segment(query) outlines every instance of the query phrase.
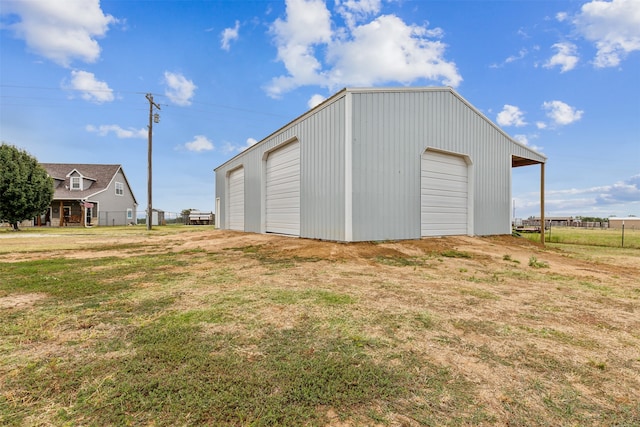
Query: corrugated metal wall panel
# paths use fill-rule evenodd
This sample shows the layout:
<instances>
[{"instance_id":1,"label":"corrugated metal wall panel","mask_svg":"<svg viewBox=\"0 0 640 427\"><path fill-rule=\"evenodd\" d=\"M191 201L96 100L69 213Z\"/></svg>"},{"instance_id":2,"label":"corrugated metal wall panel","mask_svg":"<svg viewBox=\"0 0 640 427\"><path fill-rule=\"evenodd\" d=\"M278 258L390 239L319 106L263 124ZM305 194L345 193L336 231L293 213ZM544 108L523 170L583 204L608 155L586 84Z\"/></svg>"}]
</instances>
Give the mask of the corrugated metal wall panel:
<instances>
[{"instance_id":1,"label":"corrugated metal wall panel","mask_svg":"<svg viewBox=\"0 0 640 427\"><path fill-rule=\"evenodd\" d=\"M419 198L413 196L419 193L419 171L420 157L411 156L415 150L410 141L415 139L416 128L410 127L411 117L405 111L410 108L410 100L401 93L356 93L353 98L353 240L374 240L419 238L420 210Z\"/></svg>"},{"instance_id":2,"label":"corrugated metal wall panel","mask_svg":"<svg viewBox=\"0 0 640 427\"><path fill-rule=\"evenodd\" d=\"M472 186L472 234L484 235L510 233L511 190L510 186L511 158L513 154L542 161L546 160L523 146L516 144L462 99L447 89L437 90L381 90L353 92L354 126L353 180L354 204L354 240L420 238L420 157L427 147L467 156L472 165L470 169Z\"/></svg>"},{"instance_id":3,"label":"corrugated metal wall panel","mask_svg":"<svg viewBox=\"0 0 640 427\"><path fill-rule=\"evenodd\" d=\"M300 146L300 236L330 240L344 240L344 170L344 146L345 122L344 97L339 97L319 109L297 120L216 169L216 195L221 198L221 209L225 209L227 172L243 164L245 171L245 230L253 232L265 232L265 215L264 206L265 200L266 154L280 145L298 139ZM230 224L222 223L221 228L228 229ZM226 216L222 211L220 218L225 220Z\"/></svg>"},{"instance_id":4,"label":"corrugated metal wall panel","mask_svg":"<svg viewBox=\"0 0 640 427\"><path fill-rule=\"evenodd\" d=\"M344 97L337 101L325 107L318 113L308 117L301 129L301 180L302 184L301 205L301 236L331 240L344 240L344 130L345 122Z\"/></svg>"}]
</instances>

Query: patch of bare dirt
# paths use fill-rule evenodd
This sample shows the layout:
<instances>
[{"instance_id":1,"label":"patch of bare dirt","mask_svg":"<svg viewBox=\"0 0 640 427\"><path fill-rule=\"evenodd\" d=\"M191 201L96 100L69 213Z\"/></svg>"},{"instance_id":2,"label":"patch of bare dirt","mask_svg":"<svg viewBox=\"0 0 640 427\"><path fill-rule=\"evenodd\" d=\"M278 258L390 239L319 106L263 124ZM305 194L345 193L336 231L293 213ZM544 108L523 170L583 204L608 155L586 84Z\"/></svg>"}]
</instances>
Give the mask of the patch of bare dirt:
<instances>
[{"instance_id":1,"label":"patch of bare dirt","mask_svg":"<svg viewBox=\"0 0 640 427\"><path fill-rule=\"evenodd\" d=\"M30 293L26 294L14 294L2 297L0 297L0 309L22 309L30 307L34 305L38 301L47 298L47 294L37 293Z\"/></svg>"},{"instance_id":2,"label":"patch of bare dirt","mask_svg":"<svg viewBox=\"0 0 640 427\"><path fill-rule=\"evenodd\" d=\"M602 263L577 260L567 253L549 248L522 238L507 236L473 237L460 236L414 240L382 242L363 242L345 243L272 235L208 229L201 232L181 233L167 235L135 236L110 236L106 234L76 236L66 236L65 249L48 249L60 244L61 236L39 235L37 239L29 239L28 245L33 249L29 252L17 251L0 255L0 262L18 262L23 260L61 257L74 259L135 256L172 251L202 250L216 252L225 250L252 251L268 253L270 257L309 259L332 261L373 260L380 258L411 257L421 257L437 255L449 251L467 252L476 260L485 264L504 264L502 260L507 257L521 265L527 266L532 256L540 261L550 263L550 271L562 274L573 274L583 277L601 277L614 274L629 278L639 276L640 268L637 258L623 263ZM2 249L12 249L6 242L24 247L24 239L2 239ZM458 266L462 261L454 256L449 260ZM132 249L127 245L136 245Z\"/></svg>"}]
</instances>

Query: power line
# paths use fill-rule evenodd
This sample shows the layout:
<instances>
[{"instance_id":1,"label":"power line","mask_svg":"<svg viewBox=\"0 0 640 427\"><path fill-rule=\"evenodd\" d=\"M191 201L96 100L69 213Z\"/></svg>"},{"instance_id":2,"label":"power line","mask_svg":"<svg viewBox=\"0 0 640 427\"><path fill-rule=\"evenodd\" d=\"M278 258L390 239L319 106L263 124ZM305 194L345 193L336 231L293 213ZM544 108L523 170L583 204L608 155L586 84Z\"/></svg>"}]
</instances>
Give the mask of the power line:
<instances>
[{"instance_id":1,"label":"power line","mask_svg":"<svg viewBox=\"0 0 640 427\"><path fill-rule=\"evenodd\" d=\"M69 87L58 87L36 86L19 85L5 84L0 84L0 88L10 88L29 89L40 90L63 91L68 91L91 92L117 92L112 89L84 89ZM145 92L129 91L117 91L118 93L139 94L145 94Z\"/></svg>"},{"instance_id":2,"label":"power line","mask_svg":"<svg viewBox=\"0 0 640 427\"><path fill-rule=\"evenodd\" d=\"M10 84L0 84L0 88L28 89L33 90L42 90L64 92L105 93L127 94L136 95L145 95L149 92L135 91L122 91L110 89L89 89L67 88L40 86L14 85ZM221 104L208 103L196 101L190 101L191 104L236 111L238 112L247 113L279 118L284 118L289 117L284 115L271 112L262 111L240 107ZM0 98L17 99L29 99L26 97L2 94ZM99 106L105 106L114 101L107 101L96 104ZM154 96L164 98L170 98L165 94L151 94ZM170 107L173 105L166 103L158 103L161 105ZM213 113L213 111L199 110L200 112L209 113ZM41 99L52 100L52 98L43 98Z\"/></svg>"}]
</instances>

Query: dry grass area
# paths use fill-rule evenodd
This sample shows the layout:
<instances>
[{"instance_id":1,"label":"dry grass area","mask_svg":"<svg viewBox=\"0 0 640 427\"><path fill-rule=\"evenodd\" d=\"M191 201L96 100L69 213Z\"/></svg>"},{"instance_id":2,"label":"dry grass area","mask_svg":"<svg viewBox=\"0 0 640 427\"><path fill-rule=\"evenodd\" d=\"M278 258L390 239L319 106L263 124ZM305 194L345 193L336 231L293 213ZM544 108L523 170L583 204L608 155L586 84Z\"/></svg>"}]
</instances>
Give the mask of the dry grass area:
<instances>
[{"instance_id":1,"label":"dry grass area","mask_svg":"<svg viewBox=\"0 0 640 427\"><path fill-rule=\"evenodd\" d=\"M122 277L109 276L109 280L129 280L126 299L136 304L171 299L161 307L136 317L134 310L126 323L91 322L75 312L73 321L58 319L47 325L38 324L42 336L26 339L0 337L0 376L14 378L0 383L5 413L22 411L26 416L6 419L28 424L113 424L96 409L81 411L72 392L63 403L46 393L25 392L16 376L29 364L44 360L68 361L79 354L88 357L124 358L135 349L126 342L133 330L169 314L198 313L199 332L205 337L234 336L230 350L248 369L268 357L269 350L260 343L268 335L312 327L319 345L308 345L309 356L318 351L327 336L339 337L356 345L372 363L408 375L397 396L377 397L343 405L321 402L303 424L342 426L371 425L409 426L432 425L640 425L640 251L636 249L568 251L545 247L514 236L437 238L412 241L348 244L216 230L207 227L179 232L128 233L26 234L0 235L0 269L38 260L124 260L137 257L173 254L177 257L163 267L162 281L145 271L123 271ZM0 287L0 309L5 313L24 313L42 308L52 297L46 289ZM225 425L267 425L252 411L245 418L227 419ZM98 356L94 347L117 339L125 343ZM224 316L214 321L201 314L224 306ZM199 424L173 413L168 419L180 424ZM135 424L152 423L133 414L127 419ZM95 265L92 270L99 277L102 266ZM98 304L114 303L107 296ZM78 379L77 389L88 386Z\"/></svg>"}]
</instances>

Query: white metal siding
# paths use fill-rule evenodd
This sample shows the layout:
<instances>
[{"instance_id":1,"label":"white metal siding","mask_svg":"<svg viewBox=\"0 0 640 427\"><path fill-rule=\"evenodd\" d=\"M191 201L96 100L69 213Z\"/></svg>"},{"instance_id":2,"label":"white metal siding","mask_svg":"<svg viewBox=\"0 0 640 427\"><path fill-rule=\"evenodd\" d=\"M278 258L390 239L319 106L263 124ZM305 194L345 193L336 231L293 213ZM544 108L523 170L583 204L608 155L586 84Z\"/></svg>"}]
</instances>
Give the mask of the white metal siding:
<instances>
[{"instance_id":1,"label":"white metal siding","mask_svg":"<svg viewBox=\"0 0 640 427\"><path fill-rule=\"evenodd\" d=\"M468 167L464 159L458 156L431 151L427 151L422 155L421 166L421 236L466 235L468 231L467 227L468 221Z\"/></svg>"},{"instance_id":2,"label":"white metal siding","mask_svg":"<svg viewBox=\"0 0 640 427\"><path fill-rule=\"evenodd\" d=\"M344 97L336 97L334 100L298 119L253 146L216 169L216 195L221 198L221 229L229 229L228 217L228 172L243 165L245 173L245 213L244 224L246 232L266 233L265 203L266 197L266 161L268 153L289 141L296 139L305 146L300 155L300 237L344 241L345 210L344 177L346 169L344 155L345 114Z\"/></svg>"},{"instance_id":3,"label":"white metal siding","mask_svg":"<svg viewBox=\"0 0 640 427\"><path fill-rule=\"evenodd\" d=\"M372 89L353 92L353 241L421 238L421 197L420 192L421 156L428 147L436 151L464 154L469 162L469 197L467 235L510 234L511 193L510 189L511 157L515 155L544 162L544 157L519 144L515 143L476 110L450 90Z\"/></svg>"},{"instance_id":4,"label":"white metal siding","mask_svg":"<svg viewBox=\"0 0 640 427\"><path fill-rule=\"evenodd\" d=\"M286 234L300 236L300 143L295 141L268 154L266 165L266 207L265 212L266 220L265 224L267 232Z\"/></svg>"},{"instance_id":5,"label":"white metal siding","mask_svg":"<svg viewBox=\"0 0 640 427\"><path fill-rule=\"evenodd\" d=\"M216 197L215 202L215 209L214 224L215 228L219 228L221 227L221 223L220 219L221 215L221 202L220 197Z\"/></svg>"},{"instance_id":6,"label":"white metal siding","mask_svg":"<svg viewBox=\"0 0 640 427\"><path fill-rule=\"evenodd\" d=\"M229 182L229 229L241 231L244 231L244 218L245 214L244 209L244 168L240 168L230 172L228 180Z\"/></svg>"},{"instance_id":7,"label":"white metal siding","mask_svg":"<svg viewBox=\"0 0 640 427\"><path fill-rule=\"evenodd\" d=\"M352 184L353 202L353 241L409 239L420 237L419 185L420 155L425 149L425 141L415 134L415 120L424 120L417 105L411 104L405 107L401 101L405 99L398 93L361 94L355 92L352 97L353 105ZM420 142L421 148L415 145Z\"/></svg>"},{"instance_id":8,"label":"white metal siding","mask_svg":"<svg viewBox=\"0 0 640 427\"><path fill-rule=\"evenodd\" d=\"M269 152L294 139L304 146L300 153L300 169L299 232L301 237L343 241L417 239L421 237L421 155L428 149L444 152L463 153L468 163L469 197L467 233L473 235L510 234L511 198L511 156L517 156L544 163L545 157L512 140L451 89L415 88L390 88L386 89L347 89L286 125L247 150L216 168L216 195L221 198L221 228L229 228L229 190L226 177L229 172L243 165L245 176L244 231L266 232L266 164Z\"/></svg>"}]
</instances>

